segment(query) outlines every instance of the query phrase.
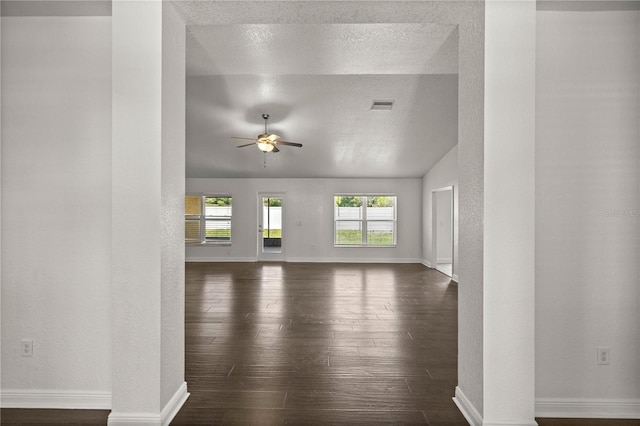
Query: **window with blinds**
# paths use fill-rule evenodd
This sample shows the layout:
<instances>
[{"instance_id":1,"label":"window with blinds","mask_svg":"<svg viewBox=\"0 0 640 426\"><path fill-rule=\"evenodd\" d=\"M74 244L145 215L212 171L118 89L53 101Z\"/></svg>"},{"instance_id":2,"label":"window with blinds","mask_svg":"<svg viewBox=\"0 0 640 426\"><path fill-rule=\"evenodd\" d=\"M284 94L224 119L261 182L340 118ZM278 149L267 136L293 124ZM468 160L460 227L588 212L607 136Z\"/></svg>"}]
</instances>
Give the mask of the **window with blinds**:
<instances>
[{"instance_id":1,"label":"window with blinds","mask_svg":"<svg viewBox=\"0 0 640 426\"><path fill-rule=\"evenodd\" d=\"M232 197L228 195L187 195L185 198L185 244L231 244Z\"/></svg>"}]
</instances>

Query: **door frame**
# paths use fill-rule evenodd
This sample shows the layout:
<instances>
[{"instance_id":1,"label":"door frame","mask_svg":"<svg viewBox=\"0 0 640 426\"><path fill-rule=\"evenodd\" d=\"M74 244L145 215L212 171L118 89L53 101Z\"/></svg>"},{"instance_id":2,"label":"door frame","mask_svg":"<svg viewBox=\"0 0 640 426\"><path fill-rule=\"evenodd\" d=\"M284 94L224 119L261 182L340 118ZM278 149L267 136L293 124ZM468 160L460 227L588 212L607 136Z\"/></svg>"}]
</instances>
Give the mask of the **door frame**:
<instances>
[{"instance_id":1,"label":"door frame","mask_svg":"<svg viewBox=\"0 0 640 426\"><path fill-rule=\"evenodd\" d=\"M271 261L276 262L285 260L285 221L286 210L285 206L286 202L285 193L281 192L259 192L257 195L257 237L256 241L257 245L257 260L263 262L267 262ZM262 232L263 214L263 197L280 198L282 199L281 234L281 249L279 253L271 253L263 251L263 236Z\"/></svg>"},{"instance_id":2,"label":"door frame","mask_svg":"<svg viewBox=\"0 0 640 426\"><path fill-rule=\"evenodd\" d=\"M454 204L455 200L454 191L454 185L444 187L432 190L432 240L431 263L431 267L453 278L456 260L454 254L455 253L454 244L455 239L454 236L455 231L454 220ZM451 231L450 235L451 241L451 260L452 268L451 275L439 269L438 268L438 238L442 238L438 236L438 213L437 197L439 193L445 191L451 191Z\"/></svg>"}]
</instances>

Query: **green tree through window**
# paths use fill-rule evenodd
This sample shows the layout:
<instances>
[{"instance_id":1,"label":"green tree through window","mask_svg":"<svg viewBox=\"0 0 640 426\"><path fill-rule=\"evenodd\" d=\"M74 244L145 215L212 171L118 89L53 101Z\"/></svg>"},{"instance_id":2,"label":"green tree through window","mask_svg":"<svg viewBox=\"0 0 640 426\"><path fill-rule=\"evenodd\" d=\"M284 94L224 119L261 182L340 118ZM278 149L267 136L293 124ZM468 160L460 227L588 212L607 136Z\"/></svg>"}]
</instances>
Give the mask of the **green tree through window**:
<instances>
[{"instance_id":1,"label":"green tree through window","mask_svg":"<svg viewBox=\"0 0 640 426\"><path fill-rule=\"evenodd\" d=\"M375 196L371 197L367 197L367 206L370 207L393 207L395 202L395 197L381 196Z\"/></svg>"},{"instance_id":2,"label":"green tree through window","mask_svg":"<svg viewBox=\"0 0 640 426\"><path fill-rule=\"evenodd\" d=\"M282 198L280 197L276 197L272 198L263 198L263 206L268 207L281 207L282 205Z\"/></svg>"},{"instance_id":3,"label":"green tree through window","mask_svg":"<svg viewBox=\"0 0 640 426\"><path fill-rule=\"evenodd\" d=\"M362 197L354 196L336 196L335 198L337 207L361 207L362 205Z\"/></svg>"},{"instance_id":4,"label":"green tree through window","mask_svg":"<svg viewBox=\"0 0 640 426\"><path fill-rule=\"evenodd\" d=\"M205 205L210 206L221 206L219 207L231 206L231 197L205 197Z\"/></svg>"}]
</instances>

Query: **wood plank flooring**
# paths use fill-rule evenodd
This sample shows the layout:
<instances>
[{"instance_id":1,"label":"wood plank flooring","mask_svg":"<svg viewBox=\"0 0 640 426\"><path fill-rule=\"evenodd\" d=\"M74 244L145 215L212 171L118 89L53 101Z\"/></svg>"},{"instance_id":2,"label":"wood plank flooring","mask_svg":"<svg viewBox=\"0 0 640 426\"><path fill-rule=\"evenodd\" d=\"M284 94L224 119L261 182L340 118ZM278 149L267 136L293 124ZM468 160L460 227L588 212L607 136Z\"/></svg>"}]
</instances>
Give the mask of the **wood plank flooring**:
<instances>
[{"instance_id":1,"label":"wood plank flooring","mask_svg":"<svg viewBox=\"0 0 640 426\"><path fill-rule=\"evenodd\" d=\"M457 290L444 275L419 265L262 263L220 264L203 264L188 265L186 297L186 375L191 396L172 424L179 425L204 424L385 424L389 423L467 425L451 399L457 380Z\"/></svg>"},{"instance_id":2,"label":"wood plank flooring","mask_svg":"<svg viewBox=\"0 0 640 426\"><path fill-rule=\"evenodd\" d=\"M416 264L189 263L186 267L186 378L191 395L172 423L176 425L312 425L316 424L361 425L391 424L468 425L451 400L457 381L457 287L443 274ZM108 411L76 410L29 410L1 409L2 425L74 424L81 425L106 424ZM538 419L541 425L625 425L638 424L625 421L594 420L581 424L579 420Z\"/></svg>"}]
</instances>

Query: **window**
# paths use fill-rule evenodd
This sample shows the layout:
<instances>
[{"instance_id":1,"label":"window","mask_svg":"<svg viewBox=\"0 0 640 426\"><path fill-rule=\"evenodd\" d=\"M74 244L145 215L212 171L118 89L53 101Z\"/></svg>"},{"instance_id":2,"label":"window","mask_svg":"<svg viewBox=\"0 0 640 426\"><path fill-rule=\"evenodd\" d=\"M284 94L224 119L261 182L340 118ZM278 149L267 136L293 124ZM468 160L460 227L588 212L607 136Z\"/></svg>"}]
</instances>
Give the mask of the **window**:
<instances>
[{"instance_id":1,"label":"window","mask_svg":"<svg viewBox=\"0 0 640 426\"><path fill-rule=\"evenodd\" d=\"M339 246L396 246L396 207L397 201L396 196L390 195L335 195L334 200L334 245Z\"/></svg>"},{"instance_id":2,"label":"window","mask_svg":"<svg viewBox=\"0 0 640 426\"><path fill-rule=\"evenodd\" d=\"M185 198L185 242L188 244L231 244L232 197L227 195L187 195Z\"/></svg>"}]
</instances>

